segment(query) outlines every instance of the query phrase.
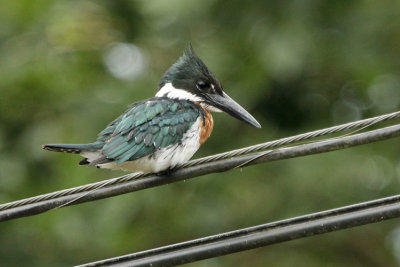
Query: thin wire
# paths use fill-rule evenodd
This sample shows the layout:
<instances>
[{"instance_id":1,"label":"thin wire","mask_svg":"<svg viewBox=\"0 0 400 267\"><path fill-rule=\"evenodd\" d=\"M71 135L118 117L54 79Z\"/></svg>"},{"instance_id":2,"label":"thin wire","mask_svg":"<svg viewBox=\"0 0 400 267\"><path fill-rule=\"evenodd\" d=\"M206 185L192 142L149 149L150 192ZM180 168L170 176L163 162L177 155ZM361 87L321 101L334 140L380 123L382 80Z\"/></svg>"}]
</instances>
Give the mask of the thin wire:
<instances>
[{"instance_id":1,"label":"thin wire","mask_svg":"<svg viewBox=\"0 0 400 267\"><path fill-rule=\"evenodd\" d=\"M400 117L400 111L391 113L375 117L357 121L344 124L310 132L268 142L259 144L214 155L190 161L186 163L178 166L182 168L206 163L229 158L250 153L283 146L289 144L310 139L344 131L354 129L359 127L370 126L381 122L395 119Z\"/></svg>"},{"instance_id":2,"label":"thin wire","mask_svg":"<svg viewBox=\"0 0 400 267\"><path fill-rule=\"evenodd\" d=\"M399 111L379 116L327 128L276 140L226 152L190 161L184 164L177 166L176 169L191 167L235 157L268 149L275 148L314 138L357 128L362 127L361 129L376 124L380 122L392 120L400 117L400 111ZM107 186L123 183L147 176L152 174L146 174L139 172L141 173L133 173L103 181L98 182L45 194L28 198L7 203L0 205L0 211L35 203L83 192L92 191ZM270 153L267 150L266 153Z\"/></svg>"},{"instance_id":3,"label":"thin wire","mask_svg":"<svg viewBox=\"0 0 400 267\"><path fill-rule=\"evenodd\" d=\"M139 178L147 176L140 172L138 173L133 173L118 177L99 182L88 184L82 186L71 188L50 193L32 197L12 202L7 203L0 205L0 211L22 206L43 201L65 196L72 195L76 193L87 192L85 191L91 192L92 190L96 190L102 187L106 184L107 185L111 185L125 182L133 180Z\"/></svg>"},{"instance_id":4,"label":"thin wire","mask_svg":"<svg viewBox=\"0 0 400 267\"><path fill-rule=\"evenodd\" d=\"M268 162L323 153L366 144L400 136L400 124L394 125L340 138L336 137L328 139L321 140L317 142L277 149L265 156L265 151L253 153L232 158L177 170L168 176L162 175L150 175L142 179L138 179L101 188L93 188L91 193L83 192L17 207L0 211L0 221L6 221L26 216L30 216L45 212L54 209L67 202L71 205L97 200L163 185L193 178L211 173L227 171L232 169L245 162L246 166ZM129 175L119 179L130 179ZM258 156L263 153L263 157ZM108 179L105 183L109 183Z\"/></svg>"},{"instance_id":5,"label":"thin wire","mask_svg":"<svg viewBox=\"0 0 400 267\"><path fill-rule=\"evenodd\" d=\"M235 169L244 167L248 165L252 162L269 154L273 152L275 150L269 150L264 152L263 152L249 160L240 164L241 165L236 166ZM365 129L371 126L377 122L372 122L362 127L348 133L341 135L335 138L341 138L347 136L352 135ZM305 141L301 142L296 142L297 145L302 144L308 144L316 142L319 142L317 141ZM287 145L283 146L280 146L280 148L286 147L290 147Z\"/></svg>"},{"instance_id":6,"label":"thin wire","mask_svg":"<svg viewBox=\"0 0 400 267\"><path fill-rule=\"evenodd\" d=\"M400 195L389 197L324 211L279 221L259 225L224 233L166 246L117 257L80 265L77 267L102 266L174 266L237 252L297 239L326 233L381 221L400 217Z\"/></svg>"},{"instance_id":7,"label":"thin wire","mask_svg":"<svg viewBox=\"0 0 400 267\"><path fill-rule=\"evenodd\" d=\"M101 182L97 183L97 186L88 191L84 194L80 195L80 196L69 201L59 206L57 206L53 209L63 208L61 207L67 206L76 201L95 191L96 190L100 189L108 185L113 185L111 184L119 183L122 181L127 181L127 179L134 179L132 178L136 176L130 175L129 175L126 177L122 176L115 179L111 179L104 181L106 182ZM142 174L140 173L132 173L136 175Z\"/></svg>"}]
</instances>

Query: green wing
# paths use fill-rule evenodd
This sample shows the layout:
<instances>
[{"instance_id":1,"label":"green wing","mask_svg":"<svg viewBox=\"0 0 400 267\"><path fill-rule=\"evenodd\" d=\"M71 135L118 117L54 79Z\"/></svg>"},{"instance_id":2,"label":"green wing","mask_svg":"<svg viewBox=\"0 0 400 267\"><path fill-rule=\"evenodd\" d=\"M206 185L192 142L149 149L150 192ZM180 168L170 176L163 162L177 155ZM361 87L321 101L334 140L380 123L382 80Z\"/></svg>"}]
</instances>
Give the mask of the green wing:
<instances>
[{"instance_id":1,"label":"green wing","mask_svg":"<svg viewBox=\"0 0 400 267\"><path fill-rule=\"evenodd\" d=\"M102 150L103 155L108 159L112 160L117 164L121 164L127 161L134 160L152 154L158 149L174 144L179 143L184 133L192 126L199 116L204 116L204 111L199 107L193 103L185 100L177 100L165 98L153 98L145 101L134 104L131 109L124 113L99 134L98 140L105 143Z\"/></svg>"}]
</instances>

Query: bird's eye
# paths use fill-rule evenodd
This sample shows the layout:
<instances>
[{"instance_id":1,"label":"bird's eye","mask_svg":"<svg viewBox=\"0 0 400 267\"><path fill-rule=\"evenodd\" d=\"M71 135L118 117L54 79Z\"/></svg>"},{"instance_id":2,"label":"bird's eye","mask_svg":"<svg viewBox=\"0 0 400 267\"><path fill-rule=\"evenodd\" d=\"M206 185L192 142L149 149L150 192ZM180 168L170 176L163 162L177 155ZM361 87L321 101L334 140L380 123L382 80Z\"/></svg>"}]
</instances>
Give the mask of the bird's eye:
<instances>
[{"instance_id":1,"label":"bird's eye","mask_svg":"<svg viewBox=\"0 0 400 267\"><path fill-rule=\"evenodd\" d=\"M197 86L198 89L202 90L206 90L210 88L210 84L206 82L202 81L199 81L196 86Z\"/></svg>"}]
</instances>

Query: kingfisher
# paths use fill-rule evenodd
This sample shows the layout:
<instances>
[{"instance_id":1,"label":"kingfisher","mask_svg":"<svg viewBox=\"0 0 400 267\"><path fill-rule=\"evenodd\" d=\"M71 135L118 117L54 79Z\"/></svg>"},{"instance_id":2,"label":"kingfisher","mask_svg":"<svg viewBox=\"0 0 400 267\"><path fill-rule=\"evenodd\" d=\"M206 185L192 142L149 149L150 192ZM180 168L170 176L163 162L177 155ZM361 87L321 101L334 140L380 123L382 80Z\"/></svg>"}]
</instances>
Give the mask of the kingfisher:
<instances>
[{"instance_id":1,"label":"kingfisher","mask_svg":"<svg viewBox=\"0 0 400 267\"><path fill-rule=\"evenodd\" d=\"M148 173L157 173L172 170L175 166L187 162L209 137L213 129L214 122L211 112L225 112L237 119L261 129L261 126L254 117L225 93L220 83L190 46L177 61L166 71L159 84L159 90L154 97L134 103L122 114L108 125L104 130L99 133L96 141L88 144L52 144L42 145L44 150L79 154L85 158L78 164L117 170Z\"/></svg>"}]
</instances>

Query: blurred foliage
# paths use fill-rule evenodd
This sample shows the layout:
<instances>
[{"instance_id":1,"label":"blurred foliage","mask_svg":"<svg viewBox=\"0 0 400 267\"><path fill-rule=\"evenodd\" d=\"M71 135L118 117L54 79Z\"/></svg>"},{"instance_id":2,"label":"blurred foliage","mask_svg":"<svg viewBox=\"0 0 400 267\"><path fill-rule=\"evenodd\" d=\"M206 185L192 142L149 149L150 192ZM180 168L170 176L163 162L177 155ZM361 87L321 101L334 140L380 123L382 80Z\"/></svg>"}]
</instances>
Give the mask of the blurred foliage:
<instances>
[{"instance_id":1,"label":"blurred foliage","mask_svg":"<svg viewBox=\"0 0 400 267\"><path fill-rule=\"evenodd\" d=\"M212 136L195 156L199 157L240 147L398 110L400 99L400 2L395 0L373 1L274 1L257 0L244 2L236 0L136 1L17 0L0 2L0 203L119 176L120 172L77 167L78 156L42 151L40 145L47 143L89 143L107 123L124 111L128 104L154 95L160 77L191 42L199 55L218 77L230 95L250 111L264 125L261 130L246 125L224 114L215 114L216 125ZM0 229L0 257L2 266L65 266L103 259L244 227L396 194L400 187L400 154L397 139L337 152L271 163L204 177L77 206L60 209L37 216L2 223ZM391 221L202 261L190 266L400 266L400 225L397 219Z\"/></svg>"}]
</instances>

